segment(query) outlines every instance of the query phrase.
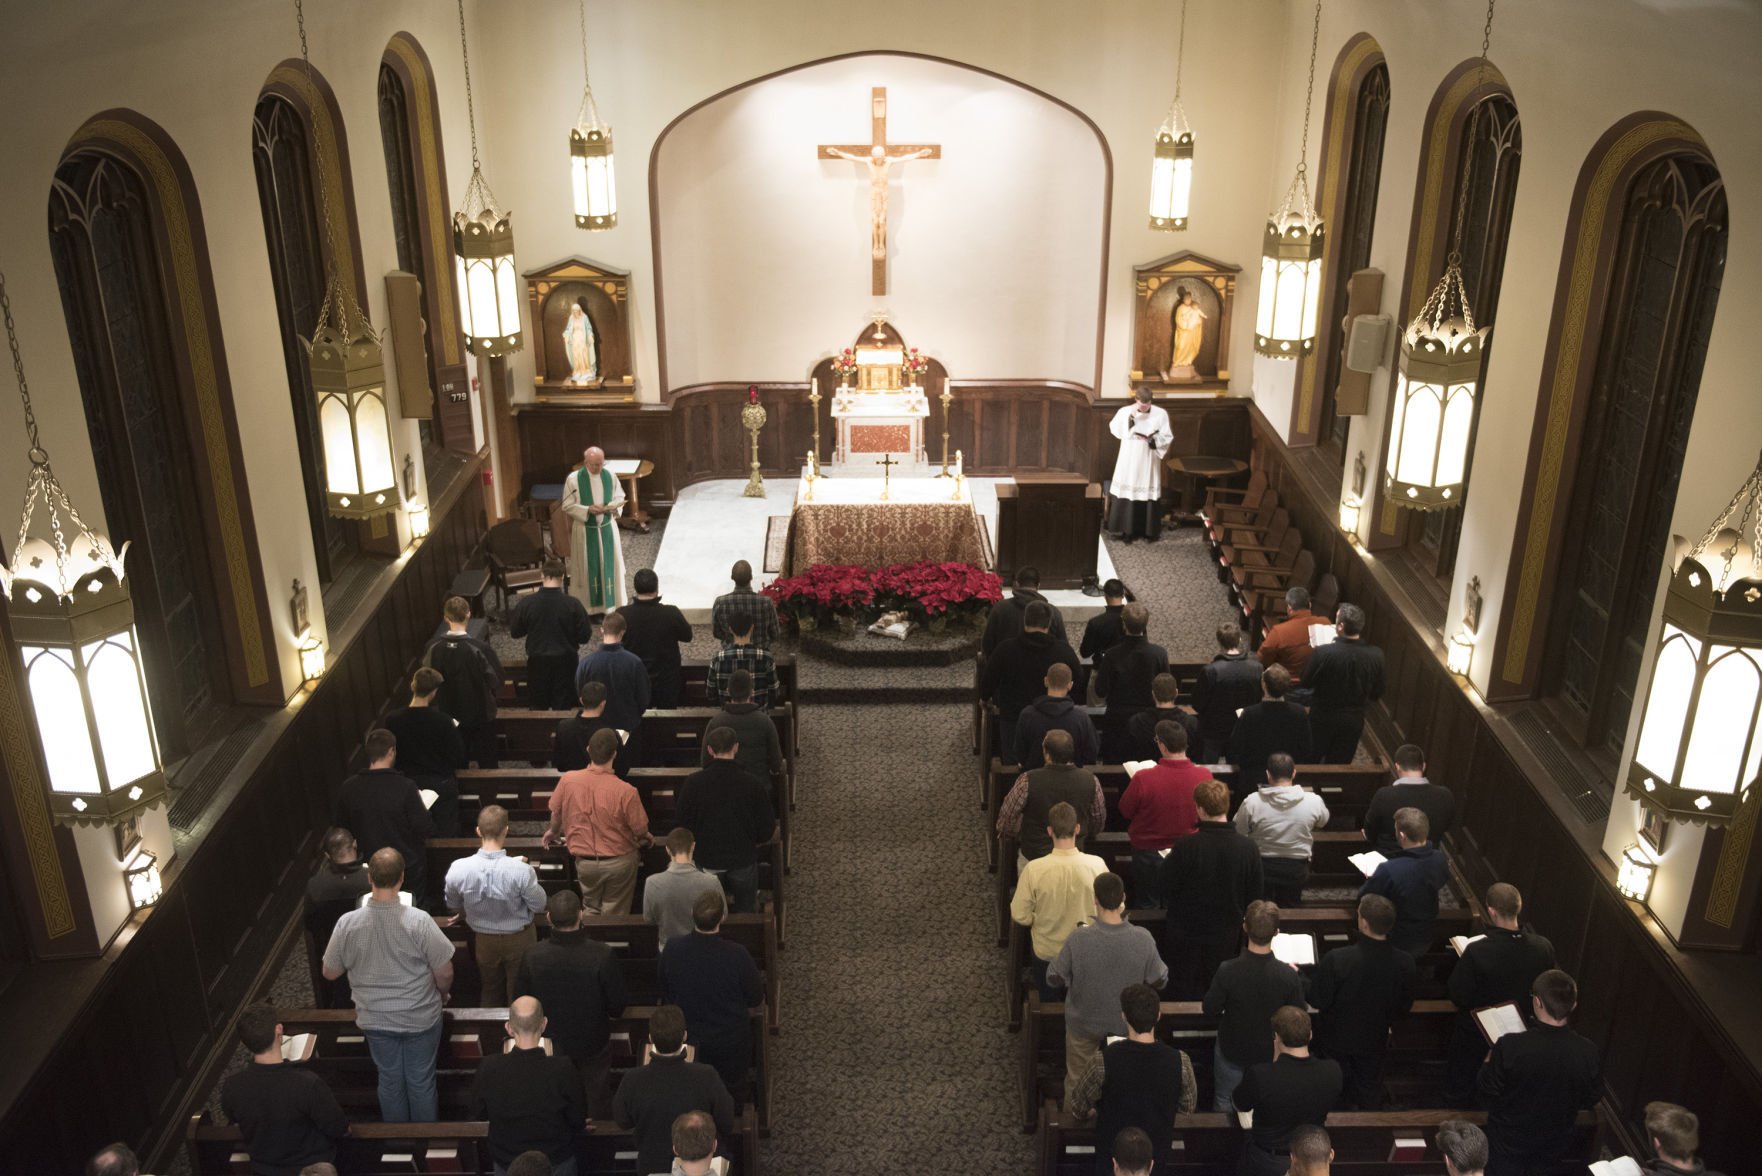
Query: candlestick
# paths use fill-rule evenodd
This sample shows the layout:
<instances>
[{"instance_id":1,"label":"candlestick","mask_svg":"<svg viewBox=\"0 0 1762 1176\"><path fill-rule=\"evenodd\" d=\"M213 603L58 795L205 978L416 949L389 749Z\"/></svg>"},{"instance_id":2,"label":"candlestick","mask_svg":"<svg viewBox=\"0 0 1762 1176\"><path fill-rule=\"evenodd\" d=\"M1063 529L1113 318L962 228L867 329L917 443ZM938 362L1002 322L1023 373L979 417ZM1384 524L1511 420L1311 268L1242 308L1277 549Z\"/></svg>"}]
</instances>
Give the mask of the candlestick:
<instances>
[{"instance_id":1,"label":"candlestick","mask_svg":"<svg viewBox=\"0 0 1762 1176\"><path fill-rule=\"evenodd\" d=\"M937 478L950 478L949 465L950 411L952 395L947 382L945 378L943 390L939 398L944 410L944 423L942 433L942 457L941 470Z\"/></svg>"},{"instance_id":2,"label":"candlestick","mask_svg":"<svg viewBox=\"0 0 1762 1176\"><path fill-rule=\"evenodd\" d=\"M821 444L819 412L819 406L822 398L818 391L818 382L817 377L811 377L811 390L809 398L811 409L813 440L813 449L812 454L817 465L817 455Z\"/></svg>"},{"instance_id":3,"label":"candlestick","mask_svg":"<svg viewBox=\"0 0 1762 1176\"><path fill-rule=\"evenodd\" d=\"M741 423L748 429L751 439L751 461L749 478L742 496L766 498L758 452L759 434L767 419L766 410L757 401L754 387L751 401L741 409Z\"/></svg>"}]
</instances>

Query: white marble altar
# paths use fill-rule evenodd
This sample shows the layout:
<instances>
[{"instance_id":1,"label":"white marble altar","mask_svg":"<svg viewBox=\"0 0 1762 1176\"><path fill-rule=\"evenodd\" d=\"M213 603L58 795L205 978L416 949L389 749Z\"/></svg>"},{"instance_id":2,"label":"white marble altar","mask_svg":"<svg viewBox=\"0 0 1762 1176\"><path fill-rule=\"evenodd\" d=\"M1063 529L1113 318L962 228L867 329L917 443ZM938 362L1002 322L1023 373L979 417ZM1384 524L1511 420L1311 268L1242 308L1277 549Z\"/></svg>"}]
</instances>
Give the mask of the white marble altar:
<instances>
[{"instance_id":1,"label":"white marble altar","mask_svg":"<svg viewBox=\"0 0 1762 1176\"><path fill-rule=\"evenodd\" d=\"M840 389L834 396L830 412L837 428L832 468L863 471L890 457L896 464L895 469L913 470L925 462L924 426L929 414L928 400L920 388L907 388L896 391L869 391Z\"/></svg>"}]
</instances>

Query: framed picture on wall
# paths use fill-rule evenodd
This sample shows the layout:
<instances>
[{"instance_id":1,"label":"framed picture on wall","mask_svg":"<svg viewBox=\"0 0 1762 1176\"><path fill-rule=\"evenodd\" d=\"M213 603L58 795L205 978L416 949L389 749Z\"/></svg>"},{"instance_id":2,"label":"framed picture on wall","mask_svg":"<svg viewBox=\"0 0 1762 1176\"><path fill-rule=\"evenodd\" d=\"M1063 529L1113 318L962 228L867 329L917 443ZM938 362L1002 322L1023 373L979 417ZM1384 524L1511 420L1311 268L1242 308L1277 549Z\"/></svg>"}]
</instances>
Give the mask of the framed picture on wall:
<instances>
[{"instance_id":1,"label":"framed picture on wall","mask_svg":"<svg viewBox=\"0 0 1762 1176\"><path fill-rule=\"evenodd\" d=\"M1665 846L1669 825L1663 813L1650 805L1641 804L1638 832L1640 836L1655 854L1661 854Z\"/></svg>"}]
</instances>

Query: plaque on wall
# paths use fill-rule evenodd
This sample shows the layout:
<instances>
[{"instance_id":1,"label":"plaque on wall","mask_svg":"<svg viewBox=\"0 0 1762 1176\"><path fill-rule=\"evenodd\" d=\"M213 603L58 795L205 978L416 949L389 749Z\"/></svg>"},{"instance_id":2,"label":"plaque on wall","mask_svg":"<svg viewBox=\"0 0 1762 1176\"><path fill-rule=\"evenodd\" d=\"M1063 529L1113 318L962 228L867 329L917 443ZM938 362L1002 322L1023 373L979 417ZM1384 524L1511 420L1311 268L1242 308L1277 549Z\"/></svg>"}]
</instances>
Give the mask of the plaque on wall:
<instances>
[{"instance_id":1,"label":"plaque on wall","mask_svg":"<svg viewBox=\"0 0 1762 1176\"><path fill-rule=\"evenodd\" d=\"M631 403L635 398L629 316L629 274L577 257L525 273L534 338L535 384L537 400L548 403Z\"/></svg>"},{"instance_id":2,"label":"plaque on wall","mask_svg":"<svg viewBox=\"0 0 1762 1176\"><path fill-rule=\"evenodd\" d=\"M1223 395L1229 388L1229 344L1235 289L1240 267L1185 251L1134 268L1136 280L1131 381L1134 387L1143 386L1172 391L1211 391Z\"/></svg>"}]
</instances>

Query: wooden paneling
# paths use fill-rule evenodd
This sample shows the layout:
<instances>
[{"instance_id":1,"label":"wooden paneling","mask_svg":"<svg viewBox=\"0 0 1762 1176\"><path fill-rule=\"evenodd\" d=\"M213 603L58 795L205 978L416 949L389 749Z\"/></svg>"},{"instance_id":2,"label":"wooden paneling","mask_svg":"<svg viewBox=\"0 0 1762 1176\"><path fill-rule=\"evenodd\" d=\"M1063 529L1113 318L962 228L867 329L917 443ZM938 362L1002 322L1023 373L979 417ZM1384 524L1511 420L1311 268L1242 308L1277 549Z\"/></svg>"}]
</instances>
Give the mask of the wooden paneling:
<instances>
[{"instance_id":1,"label":"wooden paneling","mask_svg":"<svg viewBox=\"0 0 1762 1176\"><path fill-rule=\"evenodd\" d=\"M19 1040L9 1041L9 1066L35 1065L20 1094L0 1116L0 1173L74 1172L95 1149L117 1138L134 1144L150 1169L162 1170L187 1106L217 1048L229 1052L228 1027L298 905L312 848L331 811L331 789L357 765L361 735L414 662L447 586L474 549L485 527L480 462L472 461L437 507L434 531L403 567L351 638L334 649L331 669L289 716L268 752L249 769L237 792L194 851L175 865L161 903L120 939L77 1015L63 1025L40 1065Z\"/></svg>"}]
</instances>

